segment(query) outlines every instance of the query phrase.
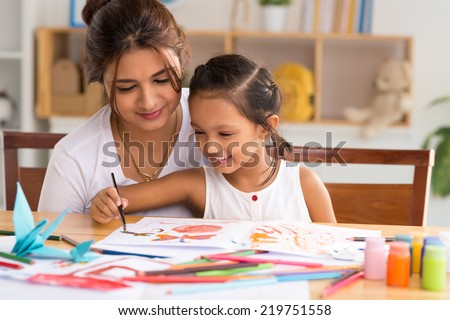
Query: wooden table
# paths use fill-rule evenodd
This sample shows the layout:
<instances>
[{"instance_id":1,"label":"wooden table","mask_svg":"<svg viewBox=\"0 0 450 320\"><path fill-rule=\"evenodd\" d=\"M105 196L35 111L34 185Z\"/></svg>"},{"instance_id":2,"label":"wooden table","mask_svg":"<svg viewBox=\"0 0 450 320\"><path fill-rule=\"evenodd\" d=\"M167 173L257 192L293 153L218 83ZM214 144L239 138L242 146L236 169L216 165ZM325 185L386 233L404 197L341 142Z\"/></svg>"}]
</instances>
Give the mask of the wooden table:
<instances>
[{"instance_id":1,"label":"wooden table","mask_svg":"<svg viewBox=\"0 0 450 320\"><path fill-rule=\"evenodd\" d=\"M377 281L361 280L341 289L329 297L329 299L344 300L348 299L353 300L365 299L372 300L398 299L405 300L411 299L414 300L443 299L450 300L450 277L447 277L447 289L443 292L433 292L420 289L420 279L418 275L414 274L411 279L409 288L398 288L388 287L384 281ZM99 241L121 226L120 220L114 221L104 225L97 223L91 219L89 215L83 214L68 214L59 226L54 234L65 234L78 241L93 239ZM427 235L437 235L441 231L450 231L450 228L377 225L335 224L328 224L337 226L376 230L382 230L382 236L393 236L400 233L423 232ZM317 280L310 281L311 299L320 299L320 294L325 287L329 284L330 280ZM11 211L2 211L0 214L0 229L9 230L14 230ZM34 213L35 222L45 219L52 221L59 215L48 213ZM64 242L49 241L48 245L55 246L64 249L72 248ZM127 216L127 223L135 223L142 217L131 216Z\"/></svg>"}]
</instances>

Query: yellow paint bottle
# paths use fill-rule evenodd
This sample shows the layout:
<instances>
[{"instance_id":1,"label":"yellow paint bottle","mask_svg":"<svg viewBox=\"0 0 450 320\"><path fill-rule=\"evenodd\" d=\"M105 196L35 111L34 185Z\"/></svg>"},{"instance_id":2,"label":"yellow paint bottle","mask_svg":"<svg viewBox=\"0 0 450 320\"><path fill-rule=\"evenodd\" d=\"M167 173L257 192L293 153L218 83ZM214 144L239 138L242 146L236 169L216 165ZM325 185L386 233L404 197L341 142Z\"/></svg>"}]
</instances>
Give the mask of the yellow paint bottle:
<instances>
[{"instance_id":1,"label":"yellow paint bottle","mask_svg":"<svg viewBox=\"0 0 450 320\"><path fill-rule=\"evenodd\" d=\"M424 233L415 233L413 234L412 249L412 273L420 273L421 263L421 259Z\"/></svg>"}]
</instances>

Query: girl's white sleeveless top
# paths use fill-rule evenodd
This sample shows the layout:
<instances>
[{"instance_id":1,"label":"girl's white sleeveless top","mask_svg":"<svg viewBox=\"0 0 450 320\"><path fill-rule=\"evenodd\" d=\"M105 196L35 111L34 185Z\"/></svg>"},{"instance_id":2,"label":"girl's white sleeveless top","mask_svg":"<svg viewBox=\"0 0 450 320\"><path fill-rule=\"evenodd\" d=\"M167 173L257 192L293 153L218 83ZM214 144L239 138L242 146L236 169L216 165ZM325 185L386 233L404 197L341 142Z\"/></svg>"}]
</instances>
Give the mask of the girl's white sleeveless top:
<instances>
[{"instance_id":1,"label":"girl's white sleeveless top","mask_svg":"<svg viewBox=\"0 0 450 320\"><path fill-rule=\"evenodd\" d=\"M214 168L205 166L204 168L206 183L206 200L204 218L209 219L264 220L291 220L307 222L311 222L309 214L303 194L300 182L300 176L301 168L299 163L289 162L282 160L276 178L272 183L262 190L255 192L243 192L235 188L226 180L222 174L217 172Z\"/></svg>"}]
</instances>

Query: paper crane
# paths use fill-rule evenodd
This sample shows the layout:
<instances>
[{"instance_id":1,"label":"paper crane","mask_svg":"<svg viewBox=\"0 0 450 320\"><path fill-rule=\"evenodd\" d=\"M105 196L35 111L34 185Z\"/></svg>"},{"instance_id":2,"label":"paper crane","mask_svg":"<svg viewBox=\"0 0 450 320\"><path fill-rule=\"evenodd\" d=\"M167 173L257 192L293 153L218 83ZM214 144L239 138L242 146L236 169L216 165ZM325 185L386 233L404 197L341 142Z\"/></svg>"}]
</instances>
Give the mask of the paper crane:
<instances>
[{"instance_id":1,"label":"paper crane","mask_svg":"<svg viewBox=\"0 0 450 320\"><path fill-rule=\"evenodd\" d=\"M36 256L50 258L73 260L76 262L84 262L91 261L99 256L92 252L88 252L93 240L82 242L69 252L55 248L44 246L45 241L57 227L69 210L65 210L44 232L40 233L49 220L41 220L35 227L31 209L19 183L17 183L17 190L14 208L13 221L15 230L16 242L13 248L12 252L19 256L25 256L30 254Z\"/></svg>"}]
</instances>

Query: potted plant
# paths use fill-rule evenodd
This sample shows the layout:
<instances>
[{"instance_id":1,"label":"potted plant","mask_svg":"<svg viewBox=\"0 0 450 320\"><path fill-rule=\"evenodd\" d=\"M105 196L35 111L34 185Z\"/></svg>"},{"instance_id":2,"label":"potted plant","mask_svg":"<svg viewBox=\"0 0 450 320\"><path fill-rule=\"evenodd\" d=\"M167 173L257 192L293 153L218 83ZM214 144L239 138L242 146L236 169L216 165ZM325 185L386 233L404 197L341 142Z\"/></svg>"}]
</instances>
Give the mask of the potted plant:
<instances>
[{"instance_id":1,"label":"potted plant","mask_svg":"<svg viewBox=\"0 0 450 320\"><path fill-rule=\"evenodd\" d=\"M432 171L431 184L431 189L434 195L445 196L450 195L450 126L445 126L437 129L428 135L424 141L423 148L427 149L433 145L435 148L435 164ZM444 96L431 101L430 106L437 106L439 105L450 104L450 96Z\"/></svg>"},{"instance_id":2,"label":"potted plant","mask_svg":"<svg viewBox=\"0 0 450 320\"><path fill-rule=\"evenodd\" d=\"M262 6L275 5L282 5L287 6L285 5L290 5L291 1L292 0L258 0L260 5Z\"/></svg>"},{"instance_id":3,"label":"potted plant","mask_svg":"<svg viewBox=\"0 0 450 320\"><path fill-rule=\"evenodd\" d=\"M286 23L287 9L290 4L291 4L291 0L257 0L262 7L263 11L263 21L265 30L271 32L281 32L285 30Z\"/></svg>"}]
</instances>

